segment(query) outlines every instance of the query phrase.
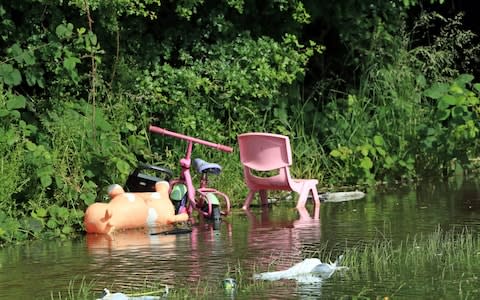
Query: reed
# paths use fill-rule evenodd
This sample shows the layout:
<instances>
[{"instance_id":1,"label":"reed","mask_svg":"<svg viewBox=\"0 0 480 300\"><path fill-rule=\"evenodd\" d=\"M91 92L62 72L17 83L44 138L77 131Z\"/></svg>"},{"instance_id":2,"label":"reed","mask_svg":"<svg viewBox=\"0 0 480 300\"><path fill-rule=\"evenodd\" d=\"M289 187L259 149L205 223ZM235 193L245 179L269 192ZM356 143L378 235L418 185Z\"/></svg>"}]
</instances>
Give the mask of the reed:
<instances>
[{"instance_id":1,"label":"reed","mask_svg":"<svg viewBox=\"0 0 480 300\"><path fill-rule=\"evenodd\" d=\"M480 267L480 262L478 258L480 254L480 240L477 234L466 228L456 229L445 231L439 228L432 233L414 235L397 244L387 239L377 241L371 244L351 247L345 250L343 263L350 269L344 274L352 286L359 285L367 285L355 295L354 299L369 299L377 297L379 292L378 286L388 287L383 294L391 298L397 294L403 295L420 294L425 296L431 293L439 298L471 299L474 295L478 295L479 291L475 284Z\"/></svg>"}]
</instances>

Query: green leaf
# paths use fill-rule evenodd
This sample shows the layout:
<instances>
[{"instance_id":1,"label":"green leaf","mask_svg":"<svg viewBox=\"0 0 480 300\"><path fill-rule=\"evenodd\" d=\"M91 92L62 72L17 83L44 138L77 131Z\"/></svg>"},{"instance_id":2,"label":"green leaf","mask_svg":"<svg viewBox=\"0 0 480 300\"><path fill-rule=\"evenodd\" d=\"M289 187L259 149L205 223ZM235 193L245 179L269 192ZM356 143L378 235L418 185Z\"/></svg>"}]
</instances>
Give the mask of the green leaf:
<instances>
[{"instance_id":1,"label":"green leaf","mask_svg":"<svg viewBox=\"0 0 480 300\"><path fill-rule=\"evenodd\" d=\"M427 83L426 80L425 76L421 74L417 76L416 80L417 84L421 87L425 87Z\"/></svg>"},{"instance_id":2,"label":"green leaf","mask_svg":"<svg viewBox=\"0 0 480 300\"><path fill-rule=\"evenodd\" d=\"M56 32L55 30L57 36L62 39L66 38L70 38L72 36L73 28L73 24L69 23L67 25L63 24L59 24L56 28Z\"/></svg>"},{"instance_id":3,"label":"green leaf","mask_svg":"<svg viewBox=\"0 0 480 300\"><path fill-rule=\"evenodd\" d=\"M82 193L79 198L87 205L90 205L94 203L97 196L92 193Z\"/></svg>"},{"instance_id":4,"label":"green leaf","mask_svg":"<svg viewBox=\"0 0 480 300\"><path fill-rule=\"evenodd\" d=\"M118 160L116 163L116 166L118 170L121 174L128 174L130 171L130 167L128 163L122 160Z\"/></svg>"},{"instance_id":5,"label":"green leaf","mask_svg":"<svg viewBox=\"0 0 480 300\"><path fill-rule=\"evenodd\" d=\"M43 218L47 216L47 210L44 208L40 208L36 210L36 213L37 217Z\"/></svg>"},{"instance_id":6,"label":"green leaf","mask_svg":"<svg viewBox=\"0 0 480 300\"><path fill-rule=\"evenodd\" d=\"M91 45L95 46L96 44L97 46L97 37L93 32L89 31L88 34L89 39L91 43Z\"/></svg>"},{"instance_id":7,"label":"green leaf","mask_svg":"<svg viewBox=\"0 0 480 300\"><path fill-rule=\"evenodd\" d=\"M20 112L16 110L12 110L11 112L10 110L10 114L13 118L17 119L20 118Z\"/></svg>"},{"instance_id":8,"label":"green leaf","mask_svg":"<svg viewBox=\"0 0 480 300\"><path fill-rule=\"evenodd\" d=\"M37 145L34 143L30 141L27 141L25 145L27 149L28 150L33 152L34 151L37 149Z\"/></svg>"},{"instance_id":9,"label":"green leaf","mask_svg":"<svg viewBox=\"0 0 480 300\"><path fill-rule=\"evenodd\" d=\"M30 65L34 65L36 61L35 57L32 52L26 51L24 51L22 55L22 58L25 63L25 65L30 66Z\"/></svg>"},{"instance_id":10,"label":"green leaf","mask_svg":"<svg viewBox=\"0 0 480 300\"><path fill-rule=\"evenodd\" d=\"M46 224L48 228L52 229L57 228L58 224L55 219L49 219Z\"/></svg>"},{"instance_id":11,"label":"green leaf","mask_svg":"<svg viewBox=\"0 0 480 300\"><path fill-rule=\"evenodd\" d=\"M137 128L138 127L133 124L128 122L126 124L125 122L125 127L130 131L136 131Z\"/></svg>"},{"instance_id":12,"label":"green leaf","mask_svg":"<svg viewBox=\"0 0 480 300\"><path fill-rule=\"evenodd\" d=\"M368 170L372 168L373 167L373 163L369 157L363 157L360 162L360 165L363 169Z\"/></svg>"},{"instance_id":13,"label":"green leaf","mask_svg":"<svg viewBox=\"0 0 480 300\"><path fill-rule=\"evenodd\" d=\"M59 216L60 218L65 220L68 219L69 215L69 210L67 208L63 207L59 207L57 210L58 214L58 218Z\"/></svg>"},{"instance_id":14,"label":"green leaf","mask_svg":"<svg viewBox=\"0 0 480 300\"><path fill-rule=\"evenodd\" d=\"M40 177L40 180L42 187L46 188L47 187L51 185L52 181L51 176L47 175L45 175Z\"/></svg>"},{"instance_id":15,"label":"green leaf","mask_svg":"<svg viewBox=\"0 0 480 300\"><path fill-rule=\"evenodd\" d=\"M22 79L20 72L20 71L9 64L0 64L0 80L3 80L4 83L10 86L15 86L20 84Z\"/></svg>"},{"instance_id":16,"label":"green leaf","mask_svg":"<svg viewBox=\"0 0 480 300\"><path fill-rule=\"evenodd\" d=\"M385 159L385 163L390 166L394 164L395 162L393 158L389 156L388 155Z\"/></svg>"},{"instance_id":17,"label":"green leaf","mask_svg":"<svg viewBox=\"0 0 480 300\"><path fill-rule=\"evenodd\" d=\"M376 149L379 154L384 157L386 155L386 151L382 148L378 147Z\"/></svg>"},{"instance_id":18,"label":"green leaf","mask_svg":"<svg viewBox=\"0 0 480 300\"><path fill-rule=\"evenodd\" d=\"M64 67L68 70L71 71L75 70L76 64L79 63L80 63L80 59L76 58L78 57L70 56L65 59L63 63Z\"/></svg>"},{"instance_id":19,"label":"green leaf","mask_svg":"<svg viewBox=\"0 0 480 300\"><path fill-rule=\"evenodd\" d=\"M385 143L385 142L382 136L378 135L375 135L373 139L374 139L374 141L375 145L379 146L383 146Z\"/></svg>"},{"instance_id":20,"label":"green leaf","mask_svg":"<svg viewBox=\"0 0 480 300\"><path fill-rule=\"evenodd\" d=\"M330 154L332 157L336 157L336 158L341 156L341 152L340 151L335 149L336 150L332 150L330 153Z\"/></svg>"},{"instance_id":21,"label":"green leaf","mask_svg":"<svg viewBox=\"0 0 480 300\"><path fill-rule=\"evenodd\" d=\"M21 109L25 108L26 104L26 100L24 96L20 95L14 95L12 98L7 101L6 105L8 110L12 110Z\"/></svg>"},{"instance_id":22,"label":"green leaf","mask_svg":"<svg viewBox=\"0 0 480 300\"><path fill-rule=\"evenodd\" d=\"M363 145L358 147L357 149L361 152L363 156L368 156L369 153L371 149L371 146L369 144L365 144Z\"/></svg>"},{"instance_id":23,"label":"green leaf","mask_svg":"<svg viewBox=\"0 0 480 300\"><path fill-rule=\"evenodd\" d=\"M70 225L65 225L62 229L62 233L66 234L70 234L73 233L74 230L73 229Z\"/></svg>"},{"instance_id":24,"label":"green leaf","mask_svg":"<svg viewBox=\"0 0 480 300\"><path fill-rule=\"evenodd\" d=\"M23 51L18 43L16 43L11 46L11 47L7 49L7 51L18 63L22 63L23 61L21 57L21 55L23 52Z\"/></svg>"},{"instance_id":25,"label":"green leaf","mask_svg":"<svg viewBox=\"0 0 480 300\"><path fill-rule=\"evenodd\" d=\"M464 88L457 83L455 82L451 85L450 89L450 93L451 92L455 94L464 94Z\"/></svg>"},{"instance_id":26,"label":"green leaf","mask_svg":"<svg viewBox=\"0 0 480 300\"><path fill-rule=\"evenodd\" d=\"M465 86L466 83L470 83L474 78L474 76L470 74L460 74L455 81L458 85L463 86Z\"/></svg>"},{"instance_id":27,"label":"green leaf","mask_svg":"<svg viewBox=\"0 0 480 300\"><path fill-rule=\"evenodd\" d=\"M480 83L475 83L473 86L477 91L478 92L480 92Z\"/></svg>"},{"instance_id":28,"label":"green leaf","mask_svg":"<svg viewBox=\"0 0 480 300\"><path fill-rule=\"evenodd\" d=\"M450 110L440 110L436 112L436 116L438 120L442 121L448 119L450 116Z\"/></svg>"},{"instance_id":29,"label":"green leaf","mask_svg":"<svg viewBox=\"0 0 480 300\"><path fill-rule=\"evenodd\" d=\"M4 117L9 115L10 113L8 110L4 109L0 109L0 118Z\"/></svg>"},{"instance_id":30,"label":"green leaf","mask_svg":"<svg viewBox=\"0 0 480 300\"><path fill-rule=\"evenodd\" d=\"M436 83L431 86L431 87L424 91L424 95L433 99L438 99L448 92L449 88L449 87L447 84L443 83Z\"/></svg>"}]
</instances>

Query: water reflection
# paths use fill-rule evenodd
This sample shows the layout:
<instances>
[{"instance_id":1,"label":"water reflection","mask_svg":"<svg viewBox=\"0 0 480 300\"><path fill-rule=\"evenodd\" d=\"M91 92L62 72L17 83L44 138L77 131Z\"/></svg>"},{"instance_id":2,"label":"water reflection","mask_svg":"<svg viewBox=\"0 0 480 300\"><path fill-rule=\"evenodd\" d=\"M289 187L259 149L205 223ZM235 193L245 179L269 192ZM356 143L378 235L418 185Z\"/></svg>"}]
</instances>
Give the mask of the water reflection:
<instances>
[{"instance_id":1,"label":"water reflection","mask_svg":"<svg viewBox=\"0 0 480 300\"><path fill-rule=\"evenodd\" d=\"M153 234L154 232L139 230L133 230L129 231L117 232L113 234L86 234L86 242L87 248L92 255L104 255L113 251L124 251L134 249L142 248L161 247L165 249L170 249L170 253L174 254L176 236L174 235Z\"/></svg>"},{"instance_id":2,"label":"water reflection","mask_svg":"<svg viewBox=\"0 0 480 300\"><path fill-rule=\"evenodd\" d=\"M0 299L50 299L50 292L67 291L70 280L81 278L94 283L94 288L99 291L106 287L113 291L123 291L145 287L145 282L171 285L175 287L189 286L195 289L198 285L219 286L226 276L235 278L235 270L240 270L247 279L252 273L286 269L308 257L315 257L315 250L326 247L335 256L348 247L387 239L399 244L413 234L432 232L440 227L445 230L466 225L473 230L478 230L480 217L480 189L479 182L453 181L445 183L428 184L374 192L368 191L364 199L339 203L323 203L318 211L314 207L298 210L292 207L277 206L269 209L255 210L249 212L237 211L222 222L217 230L209 223L199 222L193 226L190 233L174 235L153 235L140 231L118 233L113 236L99 235L88 235L77 241L43 241L0 249ZM330 278L320 286L297 286L296 282L280 282L265 290L257 297L283 299L319 297L320 293L336 299L345 294L358 295L365 286L378 290L382 289L366 279L356 278L357 286L347 282L342 282L342 278ZM398 283L392 277L392 289L398 288ZM436 290L434 283L430 283L432 290ZM401 290L398 294L409 295Z\"/></svg>"},{"instance_id":3,"label":"water reflection","mask_svg":"<svg viewBox=\"0 0 480 300\"><path fill-rule=\"evenodd\" d=\"M255 254L254 261L257 267L261 269L265 269L274 264L276 268L285 268L301 260L305 257L304 248L314 244L319 244L321 237L321 224L319 216L319 209L318 205L311 216L306 208L296 209L291 209L297 213L292 214L290 218L283 218L277 219L272 215L272 211L266 207L259 212L245 211L249 224L247 243L247 252Z\"/></svg>"}]
</instances>

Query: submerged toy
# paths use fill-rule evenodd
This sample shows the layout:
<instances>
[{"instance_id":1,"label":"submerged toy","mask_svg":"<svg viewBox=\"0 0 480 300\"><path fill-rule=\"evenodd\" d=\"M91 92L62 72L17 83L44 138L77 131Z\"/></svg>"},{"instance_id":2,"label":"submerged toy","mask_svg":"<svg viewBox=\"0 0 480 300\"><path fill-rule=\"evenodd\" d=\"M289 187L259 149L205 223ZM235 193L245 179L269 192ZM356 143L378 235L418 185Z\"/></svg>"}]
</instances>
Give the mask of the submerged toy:
<instances>
[{"instance_id":1,"label":"submerged toy","mask_svg":"<svg viewBox=\"0 0 480 300\"><path fill-rule=\"evenodd\" d=\"M89 206L85 212L84 223L87 233L112 233L117 230L161 226L186 221L188 220L188 214L184 213L179 214L175 214L175 208L169 197L169 183L165 181L160 181L155 184L155 192L126 193L120 185L116 184L109 187L109 195L112 200L108 203L95 203Z\"/></svg>"}]
</instances>

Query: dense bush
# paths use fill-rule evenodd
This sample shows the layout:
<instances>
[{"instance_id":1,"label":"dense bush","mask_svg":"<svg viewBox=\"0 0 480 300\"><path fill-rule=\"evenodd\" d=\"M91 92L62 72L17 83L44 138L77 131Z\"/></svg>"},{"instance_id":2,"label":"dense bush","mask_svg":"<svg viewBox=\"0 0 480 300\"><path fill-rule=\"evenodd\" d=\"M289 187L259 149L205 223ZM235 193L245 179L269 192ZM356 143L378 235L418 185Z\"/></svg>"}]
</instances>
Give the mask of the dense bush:
<instances>
[{"instance_id":1,"label":"dense bush","mask_svg":"<svg viewBox=\"0 0 480 300\"><path fill-rule=\"evenodd\" d=\"M0 181L0 242L47 236L66 237L81 231L83 211L91 202L103 200L106 185L124 182L131 169L140 161L160 163L174 169L186 145L175 139L151 137L146 130L152 124L220 143L235 146L237 134L249 131L268 131L291 136L295 159L294 175L319 178L322 186L329 186L412 179L437 173L451 174L456 161L465 169L470 168L469 159L478 155L478 86L472 76L459 74L473 70L478 52L475 34L463 28L459 17L452 19L429 15L410 25L406 17L417 1L326 1L260 1L238 0L216 1L162 1L158 0L122 1L81 0L54 2L41 0L7 1L0 3ZM227 155L197 146L194 153L217 160L225 166L225 173L217 183L238 202L245 196L238 153ZM443 22L431 40L416 41L420 26L428 27L435 19Z\"/></svg>"}]
</instances>

